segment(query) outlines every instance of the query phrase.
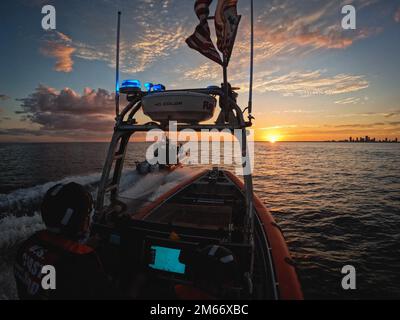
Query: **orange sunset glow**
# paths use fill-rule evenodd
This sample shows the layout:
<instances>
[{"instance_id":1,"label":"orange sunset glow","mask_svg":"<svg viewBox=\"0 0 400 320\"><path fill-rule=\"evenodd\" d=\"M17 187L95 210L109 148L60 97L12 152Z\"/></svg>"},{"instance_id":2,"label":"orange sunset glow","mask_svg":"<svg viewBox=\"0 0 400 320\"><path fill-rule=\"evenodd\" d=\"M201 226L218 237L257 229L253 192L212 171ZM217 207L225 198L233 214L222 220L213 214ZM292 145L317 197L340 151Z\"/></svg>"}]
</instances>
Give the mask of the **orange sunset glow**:
<instances>
[{"instance_id":1,"label":"orange sunset glow","mask_svg":"<svg viewBox=\"0 0 400 320\"><path fill-rule=\"evenodd\" d=\"M400 8L396 1L384 4L379 1L361 0L354 1L357 11L357 29L344 31L340 26L341 15L338 2L333 0L315 2L283 0L277 6L267 1L254 1L256 11L253 112L256 141L314 141L337 140L368 136L378 139L394 139L400 136L400 94L398 87L400 72L398 61L400 54ZM12 44L4 46L0 63L2 72L0 83L0 142L108 141L114 122L114 76L115 8L98 7L96 13L102 17L102 24L92 17L86 3L61 6L56 18L69 24L59 24L56 31L43 32L32 27L38 25L36 12L31 7L15 4L16 10L25 16L20 25L27 33L25 37L16 38ZM186 46L185 40L193 31L195 18L192 1L165 2L163 6L157 4L127 2L126 15L140 18L123 20L121 56L121 79L139 79L143 84L147 81L164 84L167 89L196 88L222 83L222 67ZM240 87L238 101L242 110L247 106L249 80L249 2L238 1L238 10L242 17L228 72L228 81L235 87ZM14 23L4 24L4 30L13 30ZM139 114L138 121L150 120ZM17 56L19 64L9 63ZM122 96L121 108L127 103Z\"/></svg>"}]
</instances>

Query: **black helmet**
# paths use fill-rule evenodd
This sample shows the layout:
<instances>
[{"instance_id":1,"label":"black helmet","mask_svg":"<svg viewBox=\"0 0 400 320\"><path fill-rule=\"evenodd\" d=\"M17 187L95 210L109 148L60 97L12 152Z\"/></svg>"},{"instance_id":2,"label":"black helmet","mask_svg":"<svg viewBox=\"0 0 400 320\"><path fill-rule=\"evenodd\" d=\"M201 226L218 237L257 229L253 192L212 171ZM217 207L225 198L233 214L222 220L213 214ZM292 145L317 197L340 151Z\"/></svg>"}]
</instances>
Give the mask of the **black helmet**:
<instances>
[{"instance_id":1,"label":"black helmet","mask_svg":"<svg viewBox=\"0 0 400 320\"><path fill-rule=\"evenodd\" d=\"M57 184L48 190L44 197L41 208L41 212L43 220L48 230L71 237L79 237L86 233L88 226L88 220L93 207L93 200L91 194L81 185L73 182L66 184Z\"/></svg>"}]
</instances>

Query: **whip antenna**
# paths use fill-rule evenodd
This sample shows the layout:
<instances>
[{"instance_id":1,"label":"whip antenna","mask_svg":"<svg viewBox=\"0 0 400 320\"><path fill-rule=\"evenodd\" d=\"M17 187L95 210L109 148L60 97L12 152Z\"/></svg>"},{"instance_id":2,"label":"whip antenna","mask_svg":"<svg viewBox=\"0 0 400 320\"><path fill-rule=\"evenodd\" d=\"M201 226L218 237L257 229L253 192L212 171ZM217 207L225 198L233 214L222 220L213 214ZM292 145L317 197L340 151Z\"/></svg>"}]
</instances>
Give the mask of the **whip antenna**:
<instances>
[{"instance_id":1,"label":"whip antenna","mask_svg":"<svg viewBox=\"0 0 400 320\"><path fill-rule=\"evenodd\" d=\"M250 70L249 91L249 95L248 108L249 118L251 121L252 115L252 105L253 85L253 76L254 56L254 11L253 0L250 0L250 23L251 27L250 40Z\"/></svg>"},{"instance_id":2,"label":"whip antenna","mask_svg":"<svg viewBox=\"0 0 400 320\"><path fill-rule=\"evenodd\" d=\"M119 101L120 97L119 92L119 67L120 39L120 23L121 13L122 12L118 11L117 27L117 31L116 50L116 75L115 94L115 95L116 116L120 115L119 114Z\"/></svg>"}]
</instances>

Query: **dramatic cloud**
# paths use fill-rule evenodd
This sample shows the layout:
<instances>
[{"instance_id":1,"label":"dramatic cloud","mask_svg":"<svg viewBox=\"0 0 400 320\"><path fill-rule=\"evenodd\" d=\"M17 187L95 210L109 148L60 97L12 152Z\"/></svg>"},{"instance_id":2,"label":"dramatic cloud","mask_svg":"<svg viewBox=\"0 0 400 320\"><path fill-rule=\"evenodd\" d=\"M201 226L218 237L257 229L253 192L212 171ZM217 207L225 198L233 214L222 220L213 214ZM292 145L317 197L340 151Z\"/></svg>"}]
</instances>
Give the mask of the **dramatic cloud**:
<instances>
[{"instance_id":1,"label":"dramatic cloud","mask_svg":"<svg viewBox=\"0 0 400 320\"><path fill-rule=\"evenodd\" d=\"M175 26L172 31L171 28L165 30L161 29L150 29L146 31L144 35L140 35L138 39L130 41L125 40L121 41L121 52L120 56L121 64L121 71L127 73L134 73L144 71L155 63L166 57L183 45L185 38L182 26ZM115 67L115 50L114 45L107 45L99 49L97 46L90 45L74 41L73 46L76 51L74 56L85 60L96 61L104 61L111 67Z\"/></svg>"},{"instance_id":2,"label":"dramatic cloud","mask_svg":"<svg viewBox=\"0 0 400 320\"><path fill-rule=\"evenodd\" d=\"M341 27L339 21L340 4L335 0L309 3L305 3L293 0L275 0L256 3L255 62L258 64L276 58L290 57L296 55L306 54L319 49L344 49L350 46L356 41L367 37L380 31L376 28L361 26L351 33L345 32ZM121 71L128 73L142 72L157 64L159 65L183 47L188 50L184 40L193 32L197 22L193 7L193 3L189 1L169 0L160 1L148 0L124 3L126 11L131 12L135 19L124 20L121 41ZM59 32L51 32L44 42L41 51L46 55L57 59L55 70L59 71L68 72L72 71L74 57L94 61L103 61L113 68L115 64L115 36L110 29L101 41L84 42L73 39ZM248 19L248 7L246 3L240 10L243 17L234 52L231 67L240 72L248 63L248 47L250 33ZM184 73L194 80L205 80L205 74L195 71L199 67L205 69L204 65L196 66L191 65ZM360 10L377 2L376 1L356 0L354 4ZM110 6L106 0L103 5ZM214 71L208 75L215 75Z\"/></svg>"},{"instance_id":3,"label":"dramatic cloud","mask_svg":"<svg viewBox=\"0 0 400 320\"><path fill-rule=\"evenodd\" d=\"M144 71L150 67L168 57L179 48L186 46L185 41L186 37L191 30L191 26L187 24L188 19L187 10L177 10L172 13L169 9L188 5L189 3L176 2L172 0L166 1L158 1L147 0L143 1L126 3L126 11L131 13L136 19L124 20L121 37L120 63L121 71L127 73L134 73ZM60 66L56 71L72 70L73 58L75 57L91 61L104 61L111 67L115 67L115 45L114 34L109 34L105 35L102 42L90 43L86 43L68 38L63 39L57 32L56 37L47 42L43 49L48 56L52 56L58 59ZM61 65L65 65L64 69ZM190 7L192 11L192 5Z\"/></svg>"},{"instance_id":4,"label":"dramatic cloud","mask_svg":"<svg viewBox=\"0 0 400 320\"><path fill-rule=\"evenodd\" d=\"M341 49L346 48L356 41L364 38L379 31L380 30L372 27L366 29L363 25L350 34L345 32L340 25L340 16L338 14L342 5L335 0L307 3L291 0L273 0L265 4L264 9L259 14L257 18L258 29L257 36L270 44L273 52L278 53L286 53L292 51L297 47L307 47L317 49L321 48L332 49ZM352 3L360 10L377 2L379 0L357 0Z\"/></svg>"},{"instance_id":5,"label":"dramatic cloud","mask_svg":"<svg viewBox=\"0 0 400 320\"><path fill-rule=\"evenodd\" d=\"M256 80L255 90L262 92L279 92L286 96L298 95L304 97L318 95L333 95L358 91L367 88L369 85L363 76L350 75L346 74L340 74L333 76L327 76L323 74L323 71L317 70L318 71L302 72L292 72L288 74L279 76L269 76Z\"/></svg>"},{"instance_id":6,"label":"dramatic cloud","mask_svg":"<svg viewBox=\"0 0 400 320\"><path fill-rule=\"evenodd\" d=\"M300 61L315 52L326 50L344 50L356 42L381 32L382 28L372 25L365 25L359 24L356 30L349 32L343 30L340 23L341 19L340 10L342 4L335 0L306 2L294 0L273 0L256 2L255 47L255 64L258 69L267 69L278 65L284 67L283 61ZM250 33L247 8L242 8L240 11L243 15L239 32L233 53L230 69L235 71L230 76L231 81L242 88L248 87L245 83L236 84L235 81L247 78L249 58L249 51ZM207 80L207 73L201 72L207 67L203 65L187 67L185 74L196 80ZM358 13L365 8L376 4L379 0L356 0L352 3L357 7ZM220 76L221 72L216 72Z\"/></svg>"},{"instance_id":7,"label":"dramatic cloud","mask_svg":"<svg viewBox=\"0 0 400 320\"><path fill-rule=\"evenodd\" d=\"M81 95L71 89L67 88L57 91L56 89L41 85L28 98L20 99L22 111L18 111L17 114L22 114L24 120L40 125L41 130L48 131L66 131L110 132L113 126L114 95L103 89L94 90L86 87Z\"/></svg>"},{"instance_id":8,"label":"dramatic cloud","mask_svg":"<svg viewBox=\"0 0 400 320\"><path fill-rule=\"evenodd\" d=\"M56 59L56 63L54 69L60 72L71 72L73 68L73 64L72 55L76 49L72 45L72 41L69 37L62 33L57 31L49 31L46 35L44 39L41 47L40 52L46 56L51 57Z\"/></svg>"}]
</instances>

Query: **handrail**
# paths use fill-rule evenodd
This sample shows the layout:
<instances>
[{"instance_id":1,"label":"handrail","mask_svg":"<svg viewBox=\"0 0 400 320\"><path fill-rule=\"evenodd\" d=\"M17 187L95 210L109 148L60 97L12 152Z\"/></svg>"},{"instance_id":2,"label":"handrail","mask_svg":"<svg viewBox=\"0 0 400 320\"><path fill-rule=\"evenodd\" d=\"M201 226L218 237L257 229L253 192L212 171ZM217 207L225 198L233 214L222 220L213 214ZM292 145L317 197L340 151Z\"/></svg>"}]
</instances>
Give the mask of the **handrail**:
<instances>
[{"instance_id":1,"label":"handrail","mask_svg":"<svg viewBox=\"0 0 400 320\"><path fill-rule=\"evenodd\" d=\"M141 101L143 97L150 93L141 92L138 96L134 97L116 118L116 129L120 129L126 131L148 131L154 129L166 128L161 124L148 126L141 124L132 124L131 121L136 113L142 106ZM229 129L233 130L236 129L241 129L252 126L251 121L245 122L243 112L234 99L229 96L228 99L229 104L236 113L237 124L196 124L178 125L178 130L191 129L196 131L204 129L209 129L207 130L216 129L220 130ZM207 94L222 95L223 93L221 88L194 88L196 89L167 90L162 92L180 92L185 91L203 93ZM123 121L127 113L130 112L127 121ZM220 112L223 112L222 107Z\"/></svg>"},{"instance_id":2,"label":"handrail","mask_svg":"<svg viewBox=\"0 0 400 320\"><path fill-rule=\"evenodd\" d=\"M208 124L189 125L183 124L178 124L176 128L177 131L188 130L186 129L191 129L195 131L208 130L216 129L221 130L230 130L241 129L251 126L246 124L243 126L238 125L234 126L228 124L224 125ZM155 123L153 124L131 124L127 122L123 122L115 128L120 131L144 132L156 129L165 129L165 126L160 125Z\"/></svg>"}]
</instances>

